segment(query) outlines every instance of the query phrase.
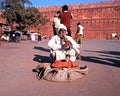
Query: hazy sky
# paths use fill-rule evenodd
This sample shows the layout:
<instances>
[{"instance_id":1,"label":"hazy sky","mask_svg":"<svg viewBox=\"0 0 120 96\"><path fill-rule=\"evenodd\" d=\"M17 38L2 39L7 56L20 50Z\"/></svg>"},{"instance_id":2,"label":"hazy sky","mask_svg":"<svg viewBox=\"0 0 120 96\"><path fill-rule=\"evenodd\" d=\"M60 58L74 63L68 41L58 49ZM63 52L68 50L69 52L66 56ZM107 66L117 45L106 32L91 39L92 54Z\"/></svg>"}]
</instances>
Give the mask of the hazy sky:
<instances>
[{"instance_id":1,"label":"hazy sky","mask_svg":"<svg viewBox=\"0 0 120 96\"><path fill-rule=\"evenodd\" d=\"M31 1L34 7L38 8L39 7L43 7L54 6L58 6L59 4L59 6L67 4L67 5L70 4L81 4L82 2L82 4L86 3L90 3L104 1L111 1L109 0L28 0Z\"/></svg>"}]
</instances>

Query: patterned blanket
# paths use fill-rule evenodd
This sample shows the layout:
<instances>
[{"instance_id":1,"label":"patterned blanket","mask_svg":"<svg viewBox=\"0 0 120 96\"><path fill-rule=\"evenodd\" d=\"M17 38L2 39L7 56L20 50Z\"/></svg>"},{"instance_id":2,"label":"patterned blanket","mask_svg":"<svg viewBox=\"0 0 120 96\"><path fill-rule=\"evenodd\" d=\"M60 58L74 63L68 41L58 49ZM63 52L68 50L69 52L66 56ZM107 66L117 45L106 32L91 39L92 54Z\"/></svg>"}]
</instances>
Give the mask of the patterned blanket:
<instances>
[{"instance_id":1,"label":"patterned blanket","mask_svg":"<svg viewBox=\"0 0 120 96\"><path fill-rule=\"evenodd\" d=\"M82 67L78 67L77 65L77 67L65 68L52 68L50 63L41 63L43 64L39 64L36 68L37 72L37 75L36 75L38 79L42 79L42 78L46 80L57 82L70 82L77 79L82 77L88 73L88 67L86 66Z\"/></svg>"}]
</instances>

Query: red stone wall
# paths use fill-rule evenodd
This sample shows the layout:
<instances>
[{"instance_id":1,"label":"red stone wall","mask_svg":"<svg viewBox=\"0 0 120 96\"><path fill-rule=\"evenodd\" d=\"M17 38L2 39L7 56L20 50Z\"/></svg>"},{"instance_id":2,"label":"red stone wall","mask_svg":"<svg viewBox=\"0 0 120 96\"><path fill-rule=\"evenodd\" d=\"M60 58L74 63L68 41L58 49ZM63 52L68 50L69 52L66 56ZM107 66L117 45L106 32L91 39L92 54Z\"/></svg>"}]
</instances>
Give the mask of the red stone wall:
<instances>
[{"instance_id":1,"label":"red stone wall","mask_svg":"<svg viewBox=\"0 0 120 96\"><path fill-rule=\"evenodd\" d=\"M85 29L84 32L84 39L96 39L100 40L107 39L111 39L111 34L113 33L117 33L120 39L120 0L113 0L110 2L99 2L86 4L68 5L69 7L69 11L71 11L74 16L74 18L75 19L71 20L71 25L72 37L74 37L76 30L76 25L79 20L81 23L81 25L83 25ZM32 30L37 30L38 26L40 28L43 33L44 33L49 37L53 36L52 22L54 15L56 12L57 11L61 11L61 7L63 6L50 6L52 7L38 8L38 9L41 13L49 19L51 20L47 23L48 24L36 26L36 28L32 28ZM1 18L0 17L0 22L4 21Z\"/></svg>"},{"instance_id":2,"label":"red stone wall","mask_svg":"<svg viewBox=\"0 0 120 96\"><path fill-rule=\"evenodd\" d=\"M84 38L87 39L111 39L111 34L113 33L117 33L120 37L120 1L118 0L110 2L109 2L103 2L88 4L87 4L69 5L69 11L71 11L74 16L74 20L71 20L71 28L73 38L76 31L76 25L79 20L84 27L85 28L84 33ZM43 15L50 19L50 22L46 23L48 24L44 26L40 26L43 32L49 36L53 36L52 23L53 18L56 11L61 11L61 7L63 6L53 6L51 7L43 8L39 8L39 11L43 13Z\"/></svg>"}]
</instances>

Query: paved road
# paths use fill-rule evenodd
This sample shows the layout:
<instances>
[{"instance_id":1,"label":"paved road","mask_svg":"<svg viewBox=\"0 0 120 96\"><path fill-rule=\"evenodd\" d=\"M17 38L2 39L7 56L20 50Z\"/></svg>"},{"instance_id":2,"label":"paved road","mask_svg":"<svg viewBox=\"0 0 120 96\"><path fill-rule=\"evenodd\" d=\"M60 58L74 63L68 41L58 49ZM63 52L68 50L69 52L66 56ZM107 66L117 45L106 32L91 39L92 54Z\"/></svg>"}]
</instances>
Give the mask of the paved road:
<instances>
[{"instance_id":1,"label":"paved road","mask_svg":"<svg viewBox=\"0 0 120 96\"><path fill-rule=\"evenodd\" d=\"M120 41L114 41L116 40L111 41L99 40L101 41L95 40L84 40L81 49L81 60L77 60L76 62L82 65L88 65L89 69L89 73L83 77L74 81L70 83L60 83L52 82L44 80L37 80L35 76L36 73L32 70L41 62L45 62L50 61L49 58L49 49L47 46L47 41L42 41L42 43L38 43L29 41L23 41L20 43L3 43L0 47L0 96L120 96Z\"/></svg>"}]
</instances>

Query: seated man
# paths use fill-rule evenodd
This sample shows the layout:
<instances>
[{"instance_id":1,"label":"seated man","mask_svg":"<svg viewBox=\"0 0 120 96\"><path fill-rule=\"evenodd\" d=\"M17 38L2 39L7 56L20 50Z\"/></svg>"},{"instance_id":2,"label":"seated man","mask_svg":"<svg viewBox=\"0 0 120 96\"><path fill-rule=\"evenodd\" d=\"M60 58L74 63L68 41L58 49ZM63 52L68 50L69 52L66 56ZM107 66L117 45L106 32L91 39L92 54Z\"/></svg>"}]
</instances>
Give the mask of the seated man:
<instances>
[{"instance_id":1,"label":"seated man","mask_svg":"<svg viewBox=\"0 0 120 96\"><path fill-rule=\"evenodd\" d=\"M66 56L70 55L68 56L70 56L70 60L74 62L76 59L76 57L80 55L79 46L74 40L72 37L66 35L67 33L67 29L65 25L61 24L60 24L58 28L58 35L53 36L49 42L48 41L48 46L51 48L50 55L52 57L53 61L56 60L66 60Z\"/></svg>"},{"instance_id":2,"label":"seated man","mask_svg":"<svg viewBox=\"0 0 120 96\"><path fill-rule=\"evenodd\" d=\"M1 40L4 41L9 41L9 36L8 36L5 34L4 33L1 37Z\"/></svg>"},{"instance_id":3,"label":"seated man","mask_svg":"<svg viewBox=\"0 0 120 96\"><path fill-rule=\"evenodd\" d=\"M67 35L67 30L66 26L63 25L63 24L60 24L59 28L58 26L58 34L53 36L48 43L48 45L51 49L50 54L52 58L55 61L51 63L45 63L39 64L36 68L37 75L35 76L39 79L43 79L42 78L46 80L58 82L70 82L79 78L80 78L88 73L88 67L86 66L82 67L78 66L80 65L74 62L76 58L80 53L79 49L79 45L73 40L71 36L67 36L66 33Z\"/></svg>"}]
</instances>

